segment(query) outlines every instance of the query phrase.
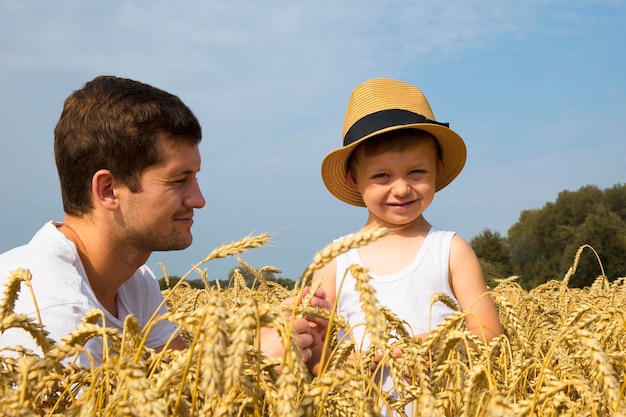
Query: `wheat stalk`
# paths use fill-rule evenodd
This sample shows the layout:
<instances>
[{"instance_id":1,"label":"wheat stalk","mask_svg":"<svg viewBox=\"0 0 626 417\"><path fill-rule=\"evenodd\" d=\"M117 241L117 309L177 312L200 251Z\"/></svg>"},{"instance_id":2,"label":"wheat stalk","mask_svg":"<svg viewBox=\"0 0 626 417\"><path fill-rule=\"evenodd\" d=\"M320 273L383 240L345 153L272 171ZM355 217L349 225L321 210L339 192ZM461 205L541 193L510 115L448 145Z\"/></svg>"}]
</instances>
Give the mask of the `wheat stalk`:
<instances>
[{"instance_id":1,"label":"wheat stalk","mask_svg":"<svg viewBox=\"0 0 626 417\"><path fill-rule=\"evenodd\" d=\"M301 276L300 282L305 282L308 277L315 271L319 269L341 254L345 253L354 248L359 248L385 236L390 233L390 229L378 227L352 234L328 245L314 255L313 261Z\"/></svg>"}]
</instances>

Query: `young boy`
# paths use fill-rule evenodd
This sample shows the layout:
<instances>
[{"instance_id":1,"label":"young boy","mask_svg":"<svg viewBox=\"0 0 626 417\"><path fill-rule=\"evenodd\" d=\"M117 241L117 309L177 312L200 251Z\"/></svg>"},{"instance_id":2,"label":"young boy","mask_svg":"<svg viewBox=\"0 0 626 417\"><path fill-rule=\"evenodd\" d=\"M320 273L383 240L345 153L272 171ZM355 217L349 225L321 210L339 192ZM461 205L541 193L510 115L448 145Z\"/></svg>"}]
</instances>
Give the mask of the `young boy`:
<instances>
[{"instance_id":1,"label":"young boy","mask_svg":"<svg viewBox=\"0 0 626 417\"><path fill-rule=\"evenodd\" d=\"M347 269L355 263L368 269L378 301L408 323L414 334L423 338L453 311L442 303L436 303L431 307L430 298L433 293L442 292L456 299L462 310L473 312L466 318L467 328L485 342L502 333L500 322L493 302L489 295L477 257L467 242L455 234L432 226L422 215L433 201L435 193L449 184L462 170L466 157L466 148L463 139L445 124L436 121L426 97L416 86L390 79L372 79L356 87L349 100L343 131L343 147L330 152L323 160L321 172L326 187L335 197L349 204L368 208L368 218L361 230L381 226L393 229L390 234L365 246L342 254L314 274L314 280L321 279L330 305L337 299L338 311L350 324L355 343L365 349L368 344L363 325L365 321L354 280Z\"/></svg>"}]
</instances>

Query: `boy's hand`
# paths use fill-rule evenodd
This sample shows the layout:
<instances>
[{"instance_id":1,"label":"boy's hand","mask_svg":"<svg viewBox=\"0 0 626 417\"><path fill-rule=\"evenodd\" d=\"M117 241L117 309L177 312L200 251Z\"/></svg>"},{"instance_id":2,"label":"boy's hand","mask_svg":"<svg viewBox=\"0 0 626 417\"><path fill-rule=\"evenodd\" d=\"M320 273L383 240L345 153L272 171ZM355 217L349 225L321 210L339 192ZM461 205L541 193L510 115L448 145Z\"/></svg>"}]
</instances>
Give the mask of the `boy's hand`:
<instances>
[{"instance_id":1,"label":"boy's hand","mask_svg":"<svg viewBox=\"0 0 626 417\"><path fill-rule=\"evenodd\" d=\"M315 352L318 357L323 341L328 325L328 320L315 316L305 316L307 317L294 319L293 324L293 329L297 334L297 341L302 351L303 361L308 362L313 356ZM330 310L330 304L326 299L326 293L322 288L318 288L310 299L309 306ZM290 306L301 303L304 298L309 294L310 288L306 286L298 296L290 297L284 300L280 305Z\"/></svg>"},{"instance_id":2,"label":"boy's hand","mask_svg":"<svg viewBox=\"0 0 626 417\"><path fill-rule=\"evenodd\" d=\"M312 353L312 348L319 343L319 335L315 332L307 319L303 318L296 318L293 322L293 329L296 334L296 343L301 349L304 361L306 362L311 359ZM260 331L260 340L262 353L269 358L282 358L285 353L285 346L281 336L276 329L268 327L263 327Z\"/></svg>"},{"instance_id":3,"label":"boy's hand","mask_svg":"<svg viewBox=\"0 0 626 417\"><path fill-rule=\"evenodd\" d=\"M314 347L323 340L328 326L328 320L314 316L307 316L305 318L316 335L315 342L312 347ZM332 306L330 304L326 299L326 293L323 288L318 288L309 301L309 306L330 310ZM310 291L310 287L305 287L298 296L290 297L284 300L280 305L287 305L300 304Z\"/></svg>"},{"instance_id":4,"label":"boy's hand","mask_svg":"<svg viewBox=\"0 0 626 417\"><path fill-rule=\"evenodd\" d=\"M398 347L394 347L392 350L392 354L395 359L395 361L399 363L400 365L403 361L403 357L402 350ZM383 357L381 352L377 352L374 356L371 366L371 370L373 371L377 369Z\"/></svg>"}]
</instances>

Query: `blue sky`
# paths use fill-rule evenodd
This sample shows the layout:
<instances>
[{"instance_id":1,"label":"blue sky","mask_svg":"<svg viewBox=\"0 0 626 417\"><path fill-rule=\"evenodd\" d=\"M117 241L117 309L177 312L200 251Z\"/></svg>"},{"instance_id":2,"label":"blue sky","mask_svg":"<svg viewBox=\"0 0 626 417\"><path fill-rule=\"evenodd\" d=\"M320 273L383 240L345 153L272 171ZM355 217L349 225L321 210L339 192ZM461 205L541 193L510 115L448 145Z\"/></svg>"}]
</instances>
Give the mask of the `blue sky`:
<instances>
[{"instance_id":1,"label":"blue sky","mask_svg":"<svg viewBox=\"0 0 626 417\"><path fill-rule=\"evenodd\" d=\"M0 252L25 243L47 220L63 218L52 148L53 130L66 97L96 75L111 74L140 80L176 94L192 108L203 126L201 185L208 205L196 213L193 245L185 251L153 254L148 263L159 274L157 263L163 262L171 274L182 275L217 246L251 234L272 233L272 243L241 256L258 269L268 264L280 268L284 277L298 278L317 251L337 237L358 230L367 217L364 209L348 206L333 198L321 184L320 163L326 153L339 146L347 99L354 86L373 77L390 77L413 83L426 93L438 121L447 121L466 141L469 156L463 173L439 194L424 216L432 223L455 231L468 240L487 228L505 235L524 209L538 208L557 198L559 192L593 184L605 189L623 181L626 173L626 76L626 1L532 0L512 3L498 0L402 1L172 1L160 0L93 2L66 0L50 1L0 2L0 124L3 129L0 174L3 178L0 226ZM205 263L210 279L222 279L237 262L233 258Z\"/></svg>"}]
</instances>

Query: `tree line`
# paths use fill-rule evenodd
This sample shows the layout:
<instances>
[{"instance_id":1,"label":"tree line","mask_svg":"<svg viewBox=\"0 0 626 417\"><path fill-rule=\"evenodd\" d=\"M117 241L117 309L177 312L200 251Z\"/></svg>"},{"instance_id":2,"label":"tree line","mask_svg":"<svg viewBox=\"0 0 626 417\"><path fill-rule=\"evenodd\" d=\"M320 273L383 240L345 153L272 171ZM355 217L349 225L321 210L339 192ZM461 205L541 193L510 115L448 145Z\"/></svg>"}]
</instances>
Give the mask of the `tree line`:
<instances>
[{"instance_id":1,"label":"tree line","mask_svg":"<svg viewBox=\"0 0 626 417\"><path fill-rule=\"evenodd\" d=\"M243 280L248 288L253 289L257 289L260 283L253 273L247 269L241 267L237 267L230 270L227 279L217 280L213 280L209 283L212 285L219 286L219 288L225 289L233 286L233 281L235 278L235 272L240 273ZM274 282L288 289L292 289L295 285L295 281L287 278L280 277L276 277L275 272L271 271L261 271L260 273L263 280L270 282ZM170 276L167 281L164 277L159 280L161 290L175 287L173 286L182 278L178 276ZM190 287L200 289L205 288L204 282L200 279L194 279L192 280L186 280Z\"/></svg>"},{"instance_id":2,"label":"tree line","mask_svg":"<svg viewBox=\"0 0 626 417\"><path fill-rule=\"evenodd\" d=\"M561 191L555 202L549 202L541 208L522 211L518 221L509 228L507 237L487 228L469 241L476 253L488 279L501 278L517 275L522 286L528 290L552 279L562 279L572 265L580 246L589 245L581 253L576 271L569 280L569 287L584 287L592 284L599 275L606 275L609 280L626 276L626 185L618 184L603 190L593 185L585 186L576 191Z\"/></svg>"},{"instance_id":3,"label":"tree line","mask_svg":"<svg viewBox=\"0 0 626 417\"><path fill-rule=\"evenodd\" d=\"M572 265L581 246L588 245L581 253L575 273L570 277L569 286L581 288L592 284L599 275L604 274L610 280L626 276L626 185L618 184L603 190L593 185L587 185L575 191L566 190L559 193L556 201L547 203L541 208L522 211L518 221L509 228L507 236L502 236L499 232L486 229L470 240L470 244L476 252L489 285L494 285L494 279L518 275L521 286L529 290L552 279L562 279ZM224 288L231 286L235 270L239 270L248 286L254 289L259 283L252 273L244 268L233 268L226 279L211 283ZM289 289L293 288L295 281L285 277L276 277L273 271L262 272L264 280L277 282ZM189 285L196 288L205 288L202 280L188 280ZM181 278L173 276L169 278L170 288ZM162 289L169 287L162 277L160 284Z\"/></svg>"}]
</instances>

